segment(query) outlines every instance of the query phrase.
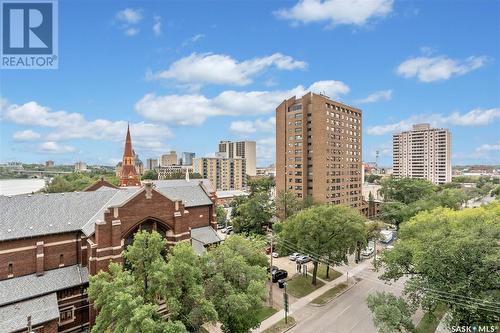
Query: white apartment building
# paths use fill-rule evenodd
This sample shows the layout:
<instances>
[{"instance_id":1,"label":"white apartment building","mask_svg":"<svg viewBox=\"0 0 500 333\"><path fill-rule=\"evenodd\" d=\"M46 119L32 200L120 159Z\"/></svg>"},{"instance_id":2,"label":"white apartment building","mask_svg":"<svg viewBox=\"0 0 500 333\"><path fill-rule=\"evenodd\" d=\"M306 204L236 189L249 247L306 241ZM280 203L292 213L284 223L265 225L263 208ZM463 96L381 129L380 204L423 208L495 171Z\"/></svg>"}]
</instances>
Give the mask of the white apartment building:
<instances>
[{"instance_id":1,"label":"white apartment building","mask_svg":"<svg viewBox=\"0 0 500 333\"><path fill-rule=\"evenodd\" d=\"M214 188L218 191L245 190L246 186L246 180L245 159L237 157L236 158L214 157L203 157L193 159L193 171L199 173L204 179L208 179Z\"/></svg>"},{"instance_id":2,"label":"white apartment building","mask_svg":"<svg viewBox=\"0 0 500 333\"><path fill-rule=\"evenodd\" d=\"M246 160L246 174L250 176L256 176L256 141L239 141L235 142L227 141L220 141L219 146L218 156L222 156L226 158L235 158L239 157Z\"/></svg>"},{"instance_id":3,"label":"white apartment building","mask_svg":"<svg viewBox=\"0 0 500 333\"><path fill-rule=\"evenodd\" d=\"M405 177L426 179L436 184L442 184L451 182L452 178L451 165L451 134L448 129L440 128L431 128L429 124L415 124L411 130L393 135L393 175L397 177Z\"/></svg>"}]
</instances>

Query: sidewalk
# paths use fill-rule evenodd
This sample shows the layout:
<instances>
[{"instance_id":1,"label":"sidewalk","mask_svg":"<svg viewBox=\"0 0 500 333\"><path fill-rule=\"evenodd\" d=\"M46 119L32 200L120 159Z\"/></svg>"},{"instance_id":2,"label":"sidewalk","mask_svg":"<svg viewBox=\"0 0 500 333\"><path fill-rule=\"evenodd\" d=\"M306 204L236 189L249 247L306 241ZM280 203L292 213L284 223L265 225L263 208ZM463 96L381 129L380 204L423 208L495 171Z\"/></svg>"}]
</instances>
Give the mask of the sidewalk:
<instances>
[{"instance_id":1,"label":"sidewalk","mask_svg":"<svg viewBox=\"0 0 500 333\"><path fill-rule=\"evenodd\" d=\"M351 278L371 264L368 260L354 266L349 265L345 266L334 267L334 269L339 271L343 273L343 275L332 281L328 282L324 281L326 285L299 299L295 302L290 304L290 307L288 315L293 317L293 313L298 311L310 303L314 299L338 284L346 281L347 276L346 272L350 273L349 274L349 279L350 283L352 282ZM284 318L284 310L281 310L276 313L262 322L260 326L256 329L252 330L252 333L256 333L261 332L270 327L279 321Z\"/></svg>"}]
</instances>

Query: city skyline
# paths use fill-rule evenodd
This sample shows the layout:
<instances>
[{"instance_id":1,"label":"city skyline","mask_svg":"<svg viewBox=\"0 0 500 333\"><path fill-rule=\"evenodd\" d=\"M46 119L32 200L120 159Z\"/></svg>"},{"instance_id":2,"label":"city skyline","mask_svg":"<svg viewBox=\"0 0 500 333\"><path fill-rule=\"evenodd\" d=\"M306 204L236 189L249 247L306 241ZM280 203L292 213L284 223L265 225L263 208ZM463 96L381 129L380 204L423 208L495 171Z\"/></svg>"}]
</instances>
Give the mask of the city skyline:
<instances>
[{"instance_id":1,"label":"city skyline","mask_svg":"<svg viewBox=\"0 0 500 333\"><path fill-rule=\"evenodd\" d=\"M2 71L0 158L2 162L13 160L42 163L52 159L58 164L71 164L81 160L91 164L115 165L121 159L123 138L129 121L134 139L134 148L144 161L172 150L194 152L199 156L211 156L220 140L255 140L257 144L257 166L274 163L275 145L275 108L284 100L311 91L324 93L333 99L363 110L363 161L375 161L375 150L380 150L380 165L391 165L392 135L421 122L430 123L433 127L448 128L453 135L452 164L500 164L500 141L498 133L500 110L499 33L495 25L500 4L483 1L456 3L451 13L446 3L398 2L378 0L368 10L350 12L324 6L321 15L307 7L315 1L260 3L240 2L228 8L227 4L214 2L190 6L190 16L180 15L188 7L181 3L103 2L97 10L82 3L59 2L59 70ZM465 21L475 22L464 26Z\"/></svg>"}]
</instances>

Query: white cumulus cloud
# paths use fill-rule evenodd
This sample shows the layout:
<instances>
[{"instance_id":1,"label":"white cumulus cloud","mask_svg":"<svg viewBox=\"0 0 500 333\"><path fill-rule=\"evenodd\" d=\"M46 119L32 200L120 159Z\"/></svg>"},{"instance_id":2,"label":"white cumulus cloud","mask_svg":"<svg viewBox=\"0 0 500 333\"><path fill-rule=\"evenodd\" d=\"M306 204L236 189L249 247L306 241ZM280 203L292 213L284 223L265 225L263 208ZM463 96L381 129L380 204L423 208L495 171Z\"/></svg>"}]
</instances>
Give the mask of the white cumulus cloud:
<instances>
[{"instance_id":1,"label":"white cumulus cloud","mask_svg":"<svg viewBox=\"0 0 500 333\"><path fill-rule=\"evenodd\" d=\"M456 126L483 126L494 122L498 119L500 119L500 108L495 108L485 109L477 108L466 113L454 112L449 115L436 114L413 116L395 123L373 126L367 128L366 133L370 135L383 135L407 130L411 129L413 124L422 123L430 123L433 127Z\"/></svg>"},{"instance_id":2,"label":"white cumulus cloud","mask_svg":"<svg viewBox=\"0 0 500 333\"><path fill-rule=\"evenodd\" d=\"M231 122L230 127L230 131L236 134L243 136L249 135L258 132L273 132L275 129L276 120L275 117L271 117L267 119L258 119L254 121L247 120L245 121L235 121Z\"/></svg>"},{"instance_id":3,"label":"white cumulus cloud","mask_svg":"<svg viewBox=\"0 0 500 333\"><path fill-rule=\"evenodd\" d=\"M161 35L162 31L162 26L161 17L159 16L154 16L154 21L153 28L152 28L155 35L157 36Z\"/></svg>"},{"instance_id":4,"label":"white cumulus cloud","mask_svg":"<svg viewBox=\"0 0 500 333\"><path fill-rule=\"evenodd\" d=\"M135 24L139 23L142 19L143 18L142 14L142 10L138 9L126 8L126 9L119 11L116 15L116 19L125 23L130 24Z\"/></svg>"},{"instance_id":5,"label":"white cumulus cloud","mask_svg":"<svg viewBox=\"0 0 500 333\"><path fill-rule=\"evenodd\" d=\"M38 147L39 152L47 153L60 154L75 152L76 148L72 146L66 145L62 145L56 142L52 141L48 141L40 144Z\"/></svg>"},{"instance_id":6,"label":"white cumulus cloud","mask_svg":"<svg viewBox=\"0 0 500 333\"><path fill-rule=\"evenodd\" d=\"M326 94L332 98L336 98L349 92L349 87L343 82L330 80L332 81L317 81L307 88L300 85L290 90L276 91L225 91L212 98L197 94L181 95L167 95L159 96L153 93L147 94L136 103L135 108L138 113L149 120L182 125L200 125L208 118L216 116L237 116L241 115L256 116L271 113L284 100L294 96L300 97L308 91Z\"/></svg>"},{"instance_id":7,"label":"white cumulus cloud","mask_svg":"<svg viewBox=\"0 0 500 333\"><path fill-rule=\"evenodd\" d=\"M381 90L383 91L378 91L371 94L366 97L367 98L360 99L355 102L358 104L363 104L374 103L380 101L387 101L392 99L393 90Z\"/></svg>"},{"instance_id":8,"label":"white cumulus cloud","mask_svg":"<svg viewBox=\"0 0 500 333\"><path fill-rule=\"evenodd\" d=\"M25 130L21 131L18 131L13 134L13 139L16 141L31 141L39 139L41 136L39 133L32 130Z\"/></svg>"},{"instance_id":9,"label":"white cumulus cloud","mask_svg":"<svg viewBox=\"0 0 500 333\"><path fill-rule=\"evenodd\" d=\"M19 105L15 104L8 104L2 111L1 120L25 126L32 126L49 128L53 130L46 135L45 139L49 142L53 142L76 139L83 139L102 140L119 142L124 139L127 126L127 122L122 120L111 120L103 119L87 120L81 113L72 113L64 111L52 111L49 107L43 106L34 101ZM173 136L172 132L168 127L150 123L142 122L130 123L131 130L134 141L134 145L138 147L151 148L157 147L162 141ZM40 138L40 134L32 130L14 133L13 139L20 141L21 137L26 141L29 136L32 140ZM48 144L48 148L53 144Z\"/></svg>"},{"instance_id":10,"label":"white cumulus cloud","mask_svg":"<svg viewBox=\"0 0 500 333\"><path fill-rule=\"evenodd\" d=\"M207 84L226 84L243 86L251 83L254 76L273 66L280 70L306 69L307 65L305 62L296 60L289 56L284 55L280 53L275 53L269 56L255 58L240 62L228 55L207 53L200 54L196 53L192 54L176 61L166 70L147 74L150 79L164 79L175 80L181 83L198 85Z\"/></svg>"},{"instance_id":11,"label":"white cumulus cloud","mask_svg":"<svg viewBox=\"0 0 500 333\"><path fill-rule=\"evenodd\" d=\"M452 59L446 56L424 57L417 57L408 59L399 65L397 69L397 73L404 78L411 78L415 77L422 82L430 82L446 80L456 76L460 76L482 67L489 62L490 58L486 56L472 56L462 60Z\"/></svg>"},{"instance_id":12,"label":"white cumulus cloud","mask_svg":"<svg viewBox=\"0 0 500 333\"><path fill-rule=\"evenodd\" d=\"M484 144L480 146L477 148L476 149L477 152L491 152L500 151L500 143L496 143L498 144Z\"/></svg>"},{"instance_id":13,"label":"white cumulus cloud","mask_svg":"<svg viewBox=\"0 0 500 333\"><path fill-rule=\"evenodd\" d=\"M119 24L118 23L118 27L124 31L125 35L131 37L136 35L141 31L137 26L142 19L143 19L142 10L140 9L127 8L120 11L115 15L116 20Z\"/></svg>"},{"instance_id":14,"label":"white cumulus cloud","mask_svg":"<svg viewBox=\"0 0 500 333\"><path fill-rule=\"evenodd\" d=\"M275 12L275 15L280 18L291 20L295 23L299 23L325 22L332 26L345 24L348 25L356 25L360 26L368 23L371 19L384 17L391 13L393 9L393 0L301 0L291 8L286 8Z\"/></svg>"}]
</instances>

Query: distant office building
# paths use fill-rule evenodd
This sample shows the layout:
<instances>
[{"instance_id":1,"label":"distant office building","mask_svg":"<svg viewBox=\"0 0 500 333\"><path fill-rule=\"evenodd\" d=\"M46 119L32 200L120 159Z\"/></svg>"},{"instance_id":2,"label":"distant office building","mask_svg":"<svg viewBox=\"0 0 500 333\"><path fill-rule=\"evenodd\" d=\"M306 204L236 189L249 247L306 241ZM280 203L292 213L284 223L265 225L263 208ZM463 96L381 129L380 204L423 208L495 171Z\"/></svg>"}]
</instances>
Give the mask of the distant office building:
<instances>
[{"instance_id":1,"label":"distant office building","mask_svg":"<svg viewBox=\"0 0 500 333\"><path fill-rule=\"evenodd\" d=\"M227 141L220 141L219 146L219 156L223 156L227 158L234 158L238 157L246 159L246 173L250 176L256 176L256 141L239 141L235 142Z\"/></svg>"},{"instance_id":2,"label":"distant office building","mask_svg":"<svg viewBox=\"0 0 500 333\"><path fill-rule=\"evenodd\" d=\"M181 157L179 161L179 164L182 165L189 166L193 164L193 160L195 157L195 153L191 152L182 152Z\"/></svg>"},{"instance_id":3,"label":"distant office building","mask_svg":"<svg viewBox=\"0 0 500 333\"><path fill-rule=\"evenodd\" d=\"M235 158L211 157L204 157L202 158L195 158L193 161L193 166L194 172L199 173L204 179L208 179L216 190L221 190L225 191L232 190L244 190L246 187L246 178L245 159L237 157Z\"/></svg>"},{"instance_id":4,"label":"distant office building","mask_svg":"<svg viewBox=\"0 0 500 333\"><path fill-rule=\"evenodd\" d=\"M155 168L158 175L158 180L165 180L172 179L172 176L177 175L176 179L184 179L184 178L186 171L190 174L194 173L193 172L193 167L191 166L175 165L171 165L167 166Z\"/></svg>"},{"instance_id":5,"label":"distant office building","mask_svg":"<svg viewBox=\"0 0 500 333\"><path fill-rule=\"evenodd\" d=\"M176 151L171 151L167 154L165 154L161 155L160 164L161 168L162 167L173 165L177 165L177 155Z\"/></svg>"},{"instance_id":6,"label":"distant office building","mask_svg":"<svg viewBox=\"0 0 500 333\"><path fill-rule=\"evenodd\" d=\"M146 160L146 170L153 170L157 168L158 168L159 164L158 163L158 159L152 158L150 158Z\"/></svg>"},{"instance_id":7,"label":"distant office building","mask_svg":"<svg viewBox=\"0 0 500 333\"><path fill-rule=\"evenodd\" d=\"M311 197L316 202L348 205L359 209L363 207L362 200L361 174L362 166L362 144L361 140L362 114L361 110L332 100L326 96L312 93L308 93L298 99L294 97L282 102L276 110L276 192L289 191L301 198Z\"/></svg>"},{"instance_id":8,"label":"distant office building","mask_svg":"<svg viewBox=\"0 0 500 333\"><path fill-rule=\"evenodd\" d=\"M53 162L55 161L49 160L45 162L45 166L46 168L50 168L54 167L55 163Z\"/></svg>"},{"instance_id":9,"label":"distant office building","mask_svg":"<svg viewBox=\"0 0 500 333\"><path fill-rule=\"evenodd\" d=\"M257 176L266 177L275 177L276 175L276 169L274 165L271 165L267 167L257 167L256 170L256 174Z\"/></svg>"},{"instance_id":10,"label":"distant office building","mask_svg":"<svg viewBox=\"0 0 500 333\"><path fill-rule=\"evenodd\" d=\"M74 170L76 172L85 172L89 169L87 169L87 165L86 163L82 161L79 161L75 163Z\"/></svg>"},{"instance_id":11,"label":"distant office building","mask_svg":"<svg viewBox=\"0 0 500 333\"><path fill-rule=\"evenodd\" d=\"M431 128L429 124L415 124L411 130L393 135L393 175L397 177L405 177L426 179L436 184L442 184L451 182L452 177L451 168L451 135L448 129L438 128Z\"/></svg>"}]
</instances>

